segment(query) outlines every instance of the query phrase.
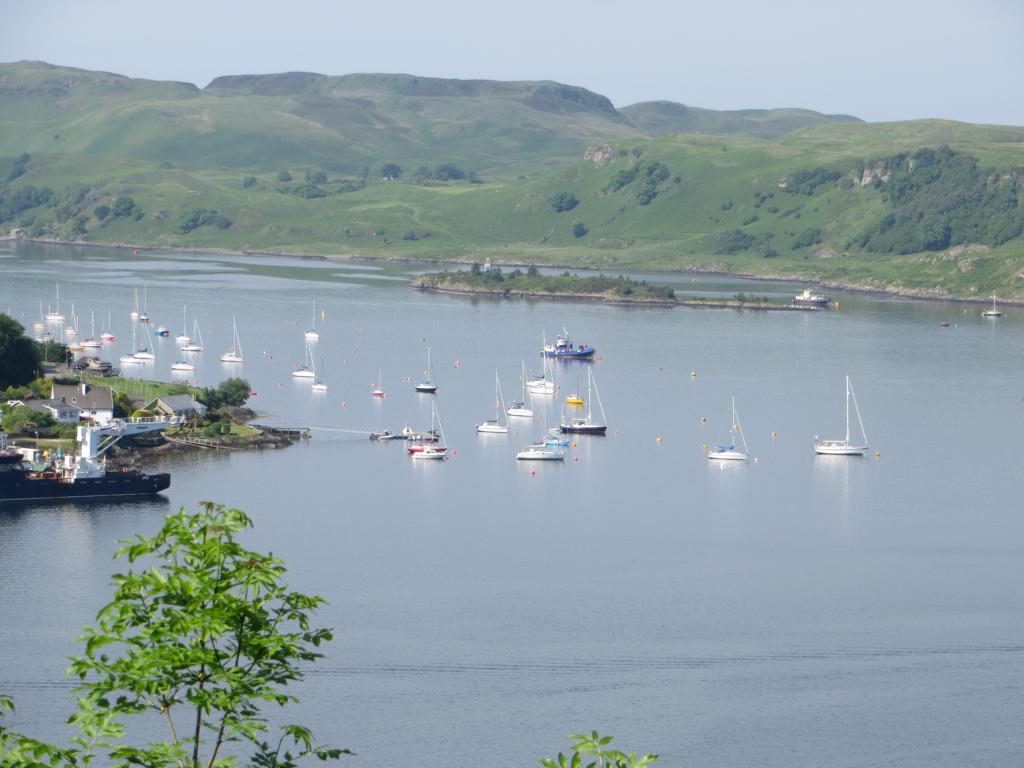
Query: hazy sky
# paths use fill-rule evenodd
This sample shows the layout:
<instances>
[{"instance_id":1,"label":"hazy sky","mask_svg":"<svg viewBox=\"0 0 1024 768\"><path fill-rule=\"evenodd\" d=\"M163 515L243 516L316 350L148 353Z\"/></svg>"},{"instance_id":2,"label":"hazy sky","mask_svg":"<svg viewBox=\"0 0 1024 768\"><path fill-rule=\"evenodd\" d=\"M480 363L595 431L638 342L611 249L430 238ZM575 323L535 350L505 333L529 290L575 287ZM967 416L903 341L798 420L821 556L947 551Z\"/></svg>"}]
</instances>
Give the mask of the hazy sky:
<instances>
[{"instance_id":1,"label":"hazy sky","mask_svg":"<svg viewBox=\"0 0 1024 768\"><path fill-rule=\"evenodd\" d=\"M244 2L209 0L0 0L0 61L32 59L147 78L181 80L204 85L217 75L301 70L333 74L356 72L399 72L439 77L554 80L579 85L609 96L618 107L641 100L666 99L716 109L793 106L854 114L870 121L936 117L1024 126L1021 78L1024 68L1024 0L780 0L696 2L689 0L525 0L498 3L485 0L253 0Z\"/></svg>"}]
</instances>

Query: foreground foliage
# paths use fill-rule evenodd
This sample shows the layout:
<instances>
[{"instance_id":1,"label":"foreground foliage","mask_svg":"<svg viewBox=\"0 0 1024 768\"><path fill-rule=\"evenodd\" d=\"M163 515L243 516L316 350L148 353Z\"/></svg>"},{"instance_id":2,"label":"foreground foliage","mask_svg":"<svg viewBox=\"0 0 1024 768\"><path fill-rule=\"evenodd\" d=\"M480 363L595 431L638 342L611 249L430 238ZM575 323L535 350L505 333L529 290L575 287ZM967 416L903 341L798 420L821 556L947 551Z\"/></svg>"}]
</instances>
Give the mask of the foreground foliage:
<instances>
[{"instance_id":1,"label":"foreground foliage","mask_svg":"<svg viewBox=\"0 0 1024 768\"><path fill-rule=\"evenodd\" d=\"M283 706L298 700L284 688L302 677L301 666L320 659L319 647L331 638L330 630L311 626L311 619L322 598L288 590L283 581L285 566L280 559L243 548L235 538L252 524L240 510L204 502L200 513L168 515L161 531L152 539L141 535L123 543L116 556L128 559L128 571L114 576L115 598L98 613L97 626L85 629L83 655L73 658L69 672L80 679L78 710L69 720L79 727L79 736L66 748L49 745L0 726L0 764L14 768L42 766L88 766L102 753L102 765L193 768L236 765L240 752L249 752L251 765L284 768L307 756L333 760L350 751L316 745L308 728L301 725L284 725L276 738L270 738L262 707L268 704ZM139 744L129 738L126 723L131 716L156 714L166 722L167 738L162 742ZM14 708L10 699L0 696L0 710Z\"/></svg>"},{"instance_id":2,"label":"foreground foliage","mask_svg":"<svg viewBox=\"0 0 1024 768\"><path fill-rule=\"evenodd\" d=\"M612 736L601 736L596 730L588 734L573 734L568 737L572 743L573 754L567 756L560 752L556 759L545 758L540 761L544 768L580 768L587 759L586 768L647 768L659 758L655 753L639 756L634 752L625 753L611 747Z\"/></svg>"}]
</instances>

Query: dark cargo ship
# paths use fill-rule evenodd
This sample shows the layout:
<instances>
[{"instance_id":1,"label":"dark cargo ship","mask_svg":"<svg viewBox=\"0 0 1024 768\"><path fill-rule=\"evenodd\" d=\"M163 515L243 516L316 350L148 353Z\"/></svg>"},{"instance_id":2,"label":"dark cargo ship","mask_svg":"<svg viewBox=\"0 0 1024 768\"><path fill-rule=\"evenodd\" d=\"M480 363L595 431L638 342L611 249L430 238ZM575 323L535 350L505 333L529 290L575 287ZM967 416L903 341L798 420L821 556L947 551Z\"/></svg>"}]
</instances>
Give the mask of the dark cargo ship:
<instances>
[{"instance_id":1,"label":"dark cargo ship","mask_svg":"<svg viewBox=\"0 0 1024 768\"><path fill-rule=\"evenodd\" d=\"M177 418L151 418L141 419L115 419L103 425L80 426L77 431L78 451L73 455L68 455L39 467L33 467L18 451L5 448L4 436L0 434L0 502L150 495L158 493L170 486L170 473L145 474L134 469L107 468L99 457L123 436L143 434L164 429L177 423Z\"/></svg>"}]
</instances>

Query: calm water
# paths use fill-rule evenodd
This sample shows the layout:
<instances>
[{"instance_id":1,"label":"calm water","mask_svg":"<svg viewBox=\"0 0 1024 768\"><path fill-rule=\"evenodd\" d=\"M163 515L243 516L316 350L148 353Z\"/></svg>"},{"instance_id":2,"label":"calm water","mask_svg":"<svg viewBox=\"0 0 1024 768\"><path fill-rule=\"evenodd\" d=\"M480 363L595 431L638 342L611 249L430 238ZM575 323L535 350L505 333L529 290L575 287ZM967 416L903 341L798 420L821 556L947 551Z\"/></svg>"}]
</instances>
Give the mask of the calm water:
<instances>
[{"instance_id":1,"label":"calm water","mask_svg":"<svg viewBox=\"0 0 1024 768\"><path fill-rule=\"evenodd\" d=\"M265 421L352 430L429 426L431 398L411 391L431 346L440 393L436 400L454 456L446 463L409 461L399 444L375 444L358 434L323 430L288 451L173 457L153 467L174 473L165 500L17 508L0 512L0 689L16 696L19 726L43 737L59 737L73 702L64 671L77 634L108 596L114 543L134 531L154 532L166 512L209 498L246 509L257 522L250 544L285 556L294 586L329 598L321 620L338 631L327 657L297 690L304 702L288 719L311 724L321 740L353 748L360 766L529 764L564 747L564 734L593 727L614 734L621 746L659 752L665 765L1019 766L1024 758L1020 724L1024 671L1024 555L1019 440L1024 424L1024 312L1011 308L1001 321L982 321L979 307L842 295L840 312L805 314L648 309L428 296L407 289L411 267L266 258L127 253L8 246L0 255L0 306L29 324L60 288L66 315L74 300L83 337L94 309L99 333L109 307L118 341L108 353L113 359L130 347L132 290L148 284L148 314L178 333L183 303L199 318L208 349L191 379L211 385L229 374L216 358L230 345L232 314L237 316L256 407ZM507 437L474 435L473 423L493 416L493 372L498 368L507 400L518 394L520 361L539 370L539 342L565 325L602 356L593 366L610 427L607 439L581 438L564 466L517 466L514 450L544 428L540 418ZM842 436L844 373L852 376L874 456L861 460L814 459L809 448L813 435ZM317 353L330 392L317 396L290 378L315 301L325 311ZM722 437L732 393L756 464L711 466L700 447ZM685 290L792 294L795 286L680 276ZM160 379L177 356L172 340L153 341ZM576 387L576 365L554 368L562 396ZM380 369L388 397L379 402L368 395Z\"/></svg>"}]
</instances>

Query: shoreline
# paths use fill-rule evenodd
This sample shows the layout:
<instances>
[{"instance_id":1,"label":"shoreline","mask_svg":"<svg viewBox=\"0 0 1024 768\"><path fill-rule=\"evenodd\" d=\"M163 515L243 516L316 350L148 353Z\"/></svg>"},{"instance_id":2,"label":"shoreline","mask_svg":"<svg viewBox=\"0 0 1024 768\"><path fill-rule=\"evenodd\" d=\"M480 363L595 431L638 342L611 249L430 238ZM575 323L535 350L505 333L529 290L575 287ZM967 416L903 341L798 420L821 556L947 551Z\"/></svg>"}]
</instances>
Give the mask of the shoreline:
<instances>
[{"instance_id":1,"label":"shoreline","mask_svg":"<svg viewBox=\"0 0 1024 768\"><path fill-rule=\"evenodd\" d=\"M728 309L768 312L775 311L794 311L798 312L823 311L821 307L784 304L770 304L766 302L743 302L727 299L716 299L700 300L690 296L673 300L636 298L638 299L614 298L601 294L533 292L526 290L493 290L430 286L410 284L411 288L420 292L500 299L532 299L574 301L608 304L613 306L675 308Z\"/></svg>"},{"instance_id":2,"label":"shoreline","mask_svg":"<svg viewBox=\"0 0 1024 768\"><path fill-rule=\"evenodd\" d=\"M662 275L711 275L777 283L791 283L865 295L915 301L931 301L949 303L987 304L992 296L962 297L927 289L869 286L835 280L773 274L761 274L697 266L670 269L618 268L608 269L557 263L541 265L492 259L494 266L524 269L534 265L544 269L560 269L591 273L641 273L653 276ZM98 248L154 252L175 252L231 256L268 256L322 261L375 262L432 266L470 266L476 261L453 258L424 258L392 257L358 253L348 254L319 254L258 249L229 249L210 247L151 245L90 241L65 241L1 235L0 242L18 242L65 247ZM999 303L1010 306L1024 306L1024 299L1004 298Z\"/></svg>"}]
</instances>

